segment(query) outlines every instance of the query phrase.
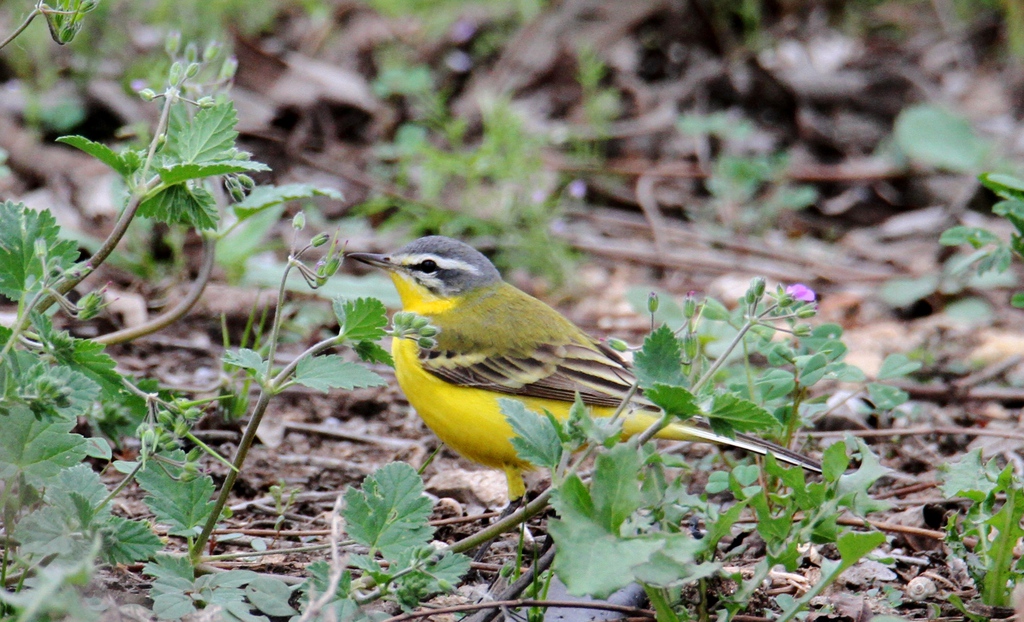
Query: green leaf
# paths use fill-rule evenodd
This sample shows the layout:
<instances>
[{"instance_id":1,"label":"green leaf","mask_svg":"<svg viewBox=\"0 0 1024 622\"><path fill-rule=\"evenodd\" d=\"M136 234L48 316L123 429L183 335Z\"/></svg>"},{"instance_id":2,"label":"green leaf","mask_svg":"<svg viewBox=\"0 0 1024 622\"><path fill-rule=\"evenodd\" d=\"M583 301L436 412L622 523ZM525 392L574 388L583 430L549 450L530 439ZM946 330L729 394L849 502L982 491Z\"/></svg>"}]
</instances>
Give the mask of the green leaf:
<instances>
[{"instance_id":1,"label":"green leaf","mask_svg":"<svg viewBox=\"0 0 1024 622\"><path fill-rule=\"evenodd\" d=\"M238 121L233 103L229 100L208 108L199 110L190 121L185 114L173 114L170 120L167 136L166 152L176 157L185 163L198 163L232 159L237 132L233 129Z\"/></svg>"},{"instance_id":2,"label":"green leaf","mask_svg":"<svg viewBox=\"0 0 1024 622\"><path fill-rule=\"evenodd\" d=\"M85 540L81 531L70 525L67 517L55 507L45 506L31 512L21 519L14 530L13 535L21 544L21 553L42 557L54 555L69 559L83 556L91 548L91 542Z\"/></svg>"},{"instance_id":3,"label":"green leaf","mask_svg":"<svg viewBox=\"0 0 1024 622\"><path fill-rule=\"evenodd\" d=\"M917 278L900 278L892 279L884 283L878 293L886 303L895 308L902 308L907 307L914 303L935 293L939 285L939 276L935 274L930 274Z\"/></svg>"},{"instance_id":4,"label":"green leaf","mask_svg":"<svg viewBox=\"0 0 1024 622\"><path fill-rule=\"evenodd\" d=\"M289 617L298 613L289 603L292 593L291 588L281 580L265 576L256 576L248 584L245 590L246 597L250 603L263 613L269 616Z\"/></svg>"},{"instance_id":5,"label":"green leaf","mask_svg":"<svg viewBox=\"0 0 1024 622\"><path fill-rule=\"evenodd\" d=\"M620 443L611 448L607 453L599 454L596 461L591 493L595 511L594 520L610 533L618 535L621 524L641 506L640 477L641 459L635 446L630 443Z\"/></svg>"},{"instance_id":6,"label":"green leaf","mask_svg":"<svg viewBox=\"0 0 1024 622\"><path fill-rule=\"evenodd\" d=\"M979 175L979 179L983 185L1005 199L1014 199L1020 201L1024 201L1024 179L1015 176L998 173L984 173Z\"/></svg>"},{"instance_id":7,"label":"green leaf","mask_svg":"<svg viewBox=\"0 0 1024 622\"><path fill-rule=\"evenodd\" d=\"M813 385L823 378L826 372L827 359L823 354L818 353L810 356L798 356L795 361L797 369L799 373L799 381L803 386L808 387Z\"/></svg>"},{"instance_id":8,"label":"green leaf","mask_svg":"<svg viewBox=\"0 0 1024 622\"><path fill-rule=\"evenodd\" d=\"M162 463L150 462L147 467L135 475L140 487L148 493L144 500L146 504L154 514L157 522L169 525L168 534L189 537L198 534L212 512L214 504L211 498L215 490L212 478L205 475L188 481L173 478ZM185 456L179 451L174 459L182 460Z\"/></svg>"},{"instance_id":9,"label":"green leaf","mask_svg":"<svg viewBox=\"0 0 1024 622\"><path fill-rule=\"evenodd\" d=\"M158 552L163 549L163 542L152 530L146 522L131 520L116 516L111 516L104 528L105 539L101 551L106 561L112 564L129 564L152 558Z\"/></svg>"},{"instance_id":10,"label":"green leaf","mask_svg":"<svg viewBox=\"0 0 1024 622\"><path fill-rule=\"evenodd\" d=\"M269 171L269 167L263 163L247 160L222 160L222 161L199 163L178 163L157 169L157 173L164 184L169 186L193 179L200 179L208 177L235 173Z\"/></svg>"},{"instance_id":11,"label":"green leaf","mask_svg":"<svg viewBox=\"0 0 1024 622\"><path fill-rule=\"evenodd\" d=\"M402 554L407 548L427 544L434 531L427 523L431 510L430 500L423 494L423 483L416 471L406 463L396 462L385 465L366 478L361 489L351 488L345 493L345 507L343 511L348 535L362 545L381 551L385 558L391 560Z\"/></svg>"},{"instance_id":12,"label":"green leaf","mask_svg":"<svg viewBox=\"0 0 1024 622\"><path fill-rule=\"evenodd\" d=\"M85 451L88 456L97 459L104 461L110 461L112 457L112 449L109 442L105 438L99 437L88 437L86 441Z\"/></svg>"},{"instance_id":13,"label":"green leaf","mask_svg":"<svg viewBox=\"0 0 1024 622\"><path fill-rule=\"evenodd\" d=\"M843 475L849 465L849 458L847 454L845 443L838 442L831 445L823 452L822 463L823 479L827 482L836 482Z\"/></svg>"},{"instance_id":14,"label":"green leaf","mask_svg":"<svg viewBox=\"0 0 1024 622\"><path fill-rule=\"evenodd\" d=\"M579 596L590 595L596 598L603 598L635 580L631 568L647 562L653 553L662 547L662 541L657 537L620 539L589 520L571 520L567 519L550 521L549 530L558 547L554 562L554 570L571 594Z\"/></svg>"},{"instance_id":15,"label":"green leaf","mask_svg":"<svg viewBox=\"0 0 1024 622\"><path fill-rule=\"evenodd\" d=\"M671 416L684 420L688 419L700 413L696 398L690 391L682 387L668 385L660 383L656 383L644 392L645 396Z\"/></svg>"},{"instance_id":16,"label":"green leaf","mask_svg":"<svg viewBox=\"0 0 1024 622\"><path fill-rule=\"evenodd\" d=\"M990 231L979 227L956 226L946 230L940 235L939 243L945 246L958 246L964 244L970 244L973 248L978 249L984 246L994 244L999 244L1000 238Z\"/></svg>"},{"instance_id":17,"label":"green leaf","mask_svg":"<svg viewBox=\"0 0 1024 622\"><path fill-rule=\"evenodd\" d=\"M520 458L534 465L554 470L561 460L563 448L558 430L548 418L527 409L520 400L499 398L498 402L502 414L511 426L515 434L511 442Z\"/></svg>"},{"instance_id":18,"label":"green leaf","mask_svg":"<svg viewBox=\"0 0 1024 622\"><path fill-rule=\"evenodd\" d=\"M37 487L43 487L63 469L76 465L85 457L85 437L71 433L77 422L73 420L61 420L39 421L25 406L15 405L7 416L0 416L4 432L0 437L0 480L9 480L19 474L23 474L28 484Z\"/></svg>"},{"instance_id":19,"label":"green leaf","mask_svg":"<svg viewBox=\"0 0 1024 622\"><path fill-rule=\"evenodd\" d=\"M890 354L883 362L877 376L877 380L884 380L902 377L914 372L921 368L922 364L917 361L912 361L903 354Z\"/></svg>"},{"instance_id":20,"label":"green leaf","mask_svg":"<svg viewBox=\"0 0 1024 622\"><path fill-rule=\"evenodd\" d=\"M212 230L217 228L218 215L214 198L205 188L184 181L166 188L144 201L139 207L138 215L169 224L182 224L201 230Z\"/></svg>"},{"instance_id":21,"label":"green leaf","mask_svg":"<svg viewBox=\"0 0 1024 622\"><path fill-rule=\"evenodd\" d=\"M706 414L713 431L720 434L730 436L735 432L747 432L760 431L771 428L777 425L777 421L768 411L754 403L730 393L722 393L714 396L711 408Z\"/></svg>"},{"instance_id":22,"label":"green leaf","mask_svg":"<svg viewBox=\"0 0 1024 622\"><path fill-rule=\"evenodd\" d=\"M1010 300L1010 304L1014 307L1019 308L1024 308L1024 292L1020 292L1013 294Z\"/></svg>"},{"instance_id":23,"label":"green leaf","mask_svg":"<svg viewBox=\"0 0 1024 622\"><path fill-rule=\"evenodd\" d=\"M357 387L386 386L386 382L382 377L357 363L344 361L339 355L330 354L303 358L299 363L296 369L293 381L308 387L325 392L335 388L350 390Z\"/></svg>"},{"instance_id":24,"label":"green leaf","mask_svg":"<svg viewBox=\"0 0 1024 622\"><path fill-rule=\"evenodd\" d=\"M681 351L678 341L670 328L663 324L644 339L643 347L634 355L634 368L641 388L647 389L658 383L673 386L686 386L687 381L681 370Z\"/></svg>"},{"instance_id":25,"label":"green leaf","mask_svg":"<svg viewBox=\"0 0 1024 622\"><path fill-rule=\"evenodd\" d=\"M44 279L42 260L36 255L36 244L39 240L46 250L47 267L51 270L66 270L74 264L79 254L75 242L59 239L60 230L49 210L35 211L20 203L4 201L0 204L0 259L0 294L15 302L19 301L26 292L38 290L40 282Z\"/></svg>"},{"instance_id":26,"label":"green leaf","mask_svg":"<svg viewBox=\"0 0 1024 622\"><path fill-rule=\"evenodd\" d=\"M376 343L371 341L361 341L352 347L363 362L383 364L391 367L395 366L394 360L389 352Z\"/></svg>"},{"instance_id":27,"label":"green leaf","mask_svg":"<svg viewBox=\"0 0 1024 622\"><path fill-rule=\"evenodd\" d=\"M289 184L280 186L266 185L255 187L244 200L235 204L233 208L238 218L243 219L250 217L262 211L288 201L319 196L323 196L338 200L343 200L342 194L336 190L327 188L319 188L310 184Z\"/></svg>"},{"instance_id":28,"label":"green leaf","mask_svg":"<svg viewBox=\"0 0 1024 622\"><path fill-rule=\"evenodd\" d=\"M257 376L265 376L267 372L267 363L258 352L247 348L241 348L236 351L225 351L222 356L223 363L254 371Z\"/></svg>"},{"instance_id":29,"label":"green leaf","mask_svg":"<svg viewBox=\"0 0 1024 622\"><path fill-rule=\"evenodd\" d=\"M876 456L862 439L856 439L857 447L861 462L860 467L852 473L841 475L838 484L837 493L843 505L850 508L853 513L859 516L863 516L871 512L882 511L892 506L887 502L873 499L869 491L870 487L880 478L892 470L882 466Z\"/></svg>"},{"instance_id":30,"label":"green leaf","mask_svg":"<svg viewBox=\"0 0 1024 622\"><path fill-rule=\"evenodd\" d=\"M792 372L782 369L768 369L755 379L755 387L759 389L762 400L771 400L787 396L792 393L796 386L796 377Z\"/></svg>"},{"instance_id":31,"label":"green leaf","mask_svg":"<svg viewBox=\"0 0 1024 622\"><path fill-rule=\"evenodd\" d=\"M886 538L884 533L876 532L861 533L857 532L849 532L839 537L836 543L842 562L843 567L848 568L855 564L863 557L885 542Z\"/></svg>"},{"instance_id":32,"label":"green leaf","mask_svg":"<svg viewBox=\"0 0 1024 622\"><path fill-rule=\"evenodd\" d=\"M870 399L878 410L890 410L905 403L909 398L907 392L897 387L878 383L868 383L867 387Z\"/></svg>"},{"instance_id":33,"label":"green leaf","mask_svg":"<svg viewBox=\"0 0 1024 622\"><path fill-rule=\"evenodd\" d=\"M895 140L901 150L918 163L953 172L974 172L982 167L991 149L990 145L976 135L966 120L942 108L927 104L922 104L903 109L896 120L894 130Z\"/></svg>"},{"instance_id":34,"label":"green leaf","mask_svg":"<svg viewBox=\"0 0 1024 622\"><path fill-rule=\"evenodd\" d=\"M986 476L986 469L982 462L981 449L976 449L967 453L958 461L951 464L947 463L939 466L943 482L939 488L946 499L951 499L955 497L963 497L980 504L998 485L990 478Z\"/></svg>"},{"instance_id":35,"label":"green leaf","mask_svg":"<svg viewBox=\"0 0 1024 622\"><path fill-rule=\"evenodd\" d=\"M332 301L332 306L341 328L339 334L349 342L378 341L386 335L385 329L388 323L385 306L381 301L374 298L360 298L353 300L344 300L337 298Z\"/></svg>"},{"instance_id":36,"label":"green leaf","mask_svg":"<svg viewBox=\"0 0 1024 622\"><path fill-rule=\"evenodd\" d=\"M53 410L62 417L71 418L83 415L90 410L94 402L98 399L101 387L83 374L69 367L63 366L56 366L47 369L41 365L39 373L51 381L63 387L66 401L53 405Z\"/></svg>"},{"instance_id":37,"label":"green leaf","mask_svg":"<svg viewBox=\"0 0 1024 622\"><path fill-rule=\"evenodd\" d=\"M121 156L116 153L106 145L93 141L81 136L72 135L57 138L56 142L62 143L76 148L96 158L111 168L121 176L126 177L131 174L132 169Z\"/></svg>"}]
</instances>

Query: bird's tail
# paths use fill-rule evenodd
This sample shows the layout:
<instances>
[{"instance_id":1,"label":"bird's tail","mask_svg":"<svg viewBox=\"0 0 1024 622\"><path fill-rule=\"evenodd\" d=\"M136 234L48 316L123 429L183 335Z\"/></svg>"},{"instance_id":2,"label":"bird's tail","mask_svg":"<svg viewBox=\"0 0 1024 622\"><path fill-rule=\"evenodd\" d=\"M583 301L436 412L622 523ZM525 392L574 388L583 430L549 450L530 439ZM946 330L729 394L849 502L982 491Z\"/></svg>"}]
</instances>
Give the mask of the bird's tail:
<instances>
[{"instance_id":1,"label":"bird's tail","mask_svg":"<svg viewBox=\"0 0 1024 622\"><path fill-rule=\"evenodd\" d=\"M781 462L796 466L815 473L822 473L822 468L820 463L808 457L771 442L755 437L743 434L737 434L732 438L714 432L705 420L695 418L682 423L675 423L671 424L659 432L656 437L675 440L704 441L736 448L751 452L762 456L770 454Z\"/></svg>"}]
</instances>

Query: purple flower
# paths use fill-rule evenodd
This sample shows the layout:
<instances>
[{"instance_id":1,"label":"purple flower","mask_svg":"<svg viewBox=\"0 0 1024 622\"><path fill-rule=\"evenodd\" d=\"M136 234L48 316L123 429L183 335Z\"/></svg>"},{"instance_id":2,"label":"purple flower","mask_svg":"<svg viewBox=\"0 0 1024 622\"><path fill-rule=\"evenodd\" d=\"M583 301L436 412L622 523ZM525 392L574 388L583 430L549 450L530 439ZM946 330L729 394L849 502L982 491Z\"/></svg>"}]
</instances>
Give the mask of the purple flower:
<instances>
[{"instance_id":1,"label":"purple flower","mask_svg":"<svg viewBox=\"0 0 1024 622\"><path fill-rule=\"evenodd\" d=\"M136 92L140 91L147 87L148 81L144 79L138 78L131 81L130 86L133 91Z\"/></svg>"},{"instance_id":2,"label":"purple flower","mask_svg":"<svg viewBox=\"0 0 1024 622\"><path fill-rule=\"evenodd\" d=\"M544 202L547 198L547 194L545 190L539 188L534 190L531 194L531 199L533 203L538 204Z\"/></svg>"},{"instance_id":3,"label":"purple flower","mask_svg":"<svg viewBox=\"0 0 1024 622\"><path fill-rule=\"evenodd\" d=\"M787 295L798 301L805 302L814 302L816 299L816 293L806 285L797 283L789 286L785 290Z\"/></svg>"},{"instance_id":4,"label":"purple flower","mask_svg":"<svg viewBox=\"0 0 1024 622\"><path fill-rule=\"evenodd\" d=\"M457 73L465 73L471 70L473 66L473 61L469 54L461 50L454 50L445 57L445 64L453 71Z\"/></svg>"},{"instance_id":5,"label":"purple flower","mask_svg":"<svg viewBox=\"0 0 1024 622\"><path fill-rule=\"evenodd\" d=\"M462 44L467 42L475 35L478 26L471 20L462 18L452 25L449 35L452 41L456 44Z\"/></svg>"},{"instance_id":6,"label":"purple flower","mask_svg":"<svg viewBox=\"0 0 1024 622\"><path fill-rule=\"evenodd\" d=\"M587 186L584 180L580 179L575 179L569 183L567 189L570 196L576 199L582 199L586 194Z\"/></svg>"}]
</instances>

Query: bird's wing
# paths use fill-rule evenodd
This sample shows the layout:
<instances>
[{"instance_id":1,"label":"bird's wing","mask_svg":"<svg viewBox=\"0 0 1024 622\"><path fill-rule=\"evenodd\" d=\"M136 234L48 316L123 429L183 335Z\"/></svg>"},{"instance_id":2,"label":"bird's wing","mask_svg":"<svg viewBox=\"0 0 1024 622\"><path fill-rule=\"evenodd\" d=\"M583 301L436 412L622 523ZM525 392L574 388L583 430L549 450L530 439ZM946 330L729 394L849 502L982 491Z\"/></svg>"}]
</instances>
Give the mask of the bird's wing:
<instances>
[{"instance_id":1,"label":"bird's wing","mask_svg":"<svg viewBox=\"0 0 1024 622\"><path fill-rule=\"evenodd\" d=\"M539 344L527 355L470 354L439 350L423 350L420 358L425 369L437 377L456 385L485 389L512 395L570 401L578 393L586 405L614 407L619 405L636 379L633 374L616 352L599 343L589 344L570 343L561 345Z\"/></svg>"}]
</instances>

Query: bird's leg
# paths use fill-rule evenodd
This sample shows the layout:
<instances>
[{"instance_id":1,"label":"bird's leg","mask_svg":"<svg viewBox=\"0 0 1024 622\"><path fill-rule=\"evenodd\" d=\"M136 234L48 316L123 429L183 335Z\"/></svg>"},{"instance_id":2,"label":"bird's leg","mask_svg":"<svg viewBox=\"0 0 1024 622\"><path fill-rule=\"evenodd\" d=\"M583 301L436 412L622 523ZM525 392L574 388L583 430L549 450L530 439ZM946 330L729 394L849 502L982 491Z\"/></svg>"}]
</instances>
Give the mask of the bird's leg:
<instances>
[{"instance_id":1,"label":"bird's leg","mask_svg":"<svg viewBox=\"0 0 1024 622\"><path fill-rule=\"evenodd\" d=\"M503 520L509 516L520 507L522 506L524 497L520 496L510 501L500 514L496 522ZM492 544L501 536L497 535L482 544L473 557L473 562L481 562Z\"/></svg>"}]
</instances>

